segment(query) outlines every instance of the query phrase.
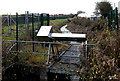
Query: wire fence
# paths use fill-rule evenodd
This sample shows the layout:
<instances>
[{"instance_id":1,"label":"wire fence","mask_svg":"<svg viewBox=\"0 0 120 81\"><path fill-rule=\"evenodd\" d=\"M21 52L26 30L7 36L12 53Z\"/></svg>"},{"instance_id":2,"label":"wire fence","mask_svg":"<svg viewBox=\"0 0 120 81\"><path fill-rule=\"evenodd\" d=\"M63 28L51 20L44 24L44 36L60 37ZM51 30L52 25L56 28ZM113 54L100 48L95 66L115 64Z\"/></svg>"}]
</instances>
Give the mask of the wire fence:
<instances>
[{"instance_id":1,"label":"wire fence","mask_svg":"<svg viewBox=\"0 0 120 81\"><path fill-rule=\"evenodd\" d=\"M31 44L16 42L19 41L34 41L36 37L36 35L40 27L44 25L49 25L49 14L45 14L33 13L26 12L25 14L20 14L20 16L17 12L16 15L3 15L2 18L2 39L4 40L9 40L7 41L8 42L4 41L2 43L2 48L4 49L2 49L3 69L4 70L10 67L16 63L19 62L23 61L25 58L24 58L20 55L27 54L29 54L27 55L29 56L25 55L26 59L27 57L31 57L33 59L30 55L31 54L35 54L32 51L36 48L36 44L31 43ZM38 46L37 45L37 49L38 47L42 50L43 48ZM32 57L36 57L38 56L34 56ZM11 40L13 41L8 41ZM42 55L41 58L43 57ZM37 51L36 49L35 51ZM32 52L29 52L30 51Z\"/></svg>"},{"instance_id":2,"label":"wire fence","mask_svg":"<svg viewBox=\"0 0 120 81\"><path fill-rule=\"evenodd\" d=\"M23 40L27 40L29 39L30 41L30 37L28 38L29 37L25 38L24 35L27 33L25 32L30 32L30 35L27 36L33 35L33 33L37 32L41 26L48 25L49 25L49 14L42 14L36 13L32 13L28 14L30 13L28 12L24 14L20 14L20 16L17 12L16 15L3 15L2 18L2 24L3 30L2 35L3 33L3 38L7 38L4 40L8 39L9 40L14 39L12 40L16 39L17 30L18 30L18 34L20 39L22 40L25 39Z\"/></svg>"}]
</instances>

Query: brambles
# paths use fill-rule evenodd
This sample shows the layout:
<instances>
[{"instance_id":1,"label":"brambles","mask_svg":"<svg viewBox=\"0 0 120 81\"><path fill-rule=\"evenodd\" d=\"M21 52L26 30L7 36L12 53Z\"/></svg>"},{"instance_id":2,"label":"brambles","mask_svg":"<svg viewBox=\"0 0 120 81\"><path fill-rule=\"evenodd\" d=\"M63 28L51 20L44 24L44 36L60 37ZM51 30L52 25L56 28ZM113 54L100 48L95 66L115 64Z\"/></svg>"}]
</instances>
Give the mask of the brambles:
<instances>
[{"instance_id":1,"label":"brambles","mask_svg":"<svg viewBox=\"0 0 120 81\"><path fill-rule=\"evenodd\" d=\"M118 54L117 56L117 52L120 51L120 49L117 48L120 48L120 37L116 35L116 32L112 31L108 31L106 28L104 31L99 33L99 32L95 34L95 41L93 41L93 42L98 45L96 46L92 48L91 47L90 55L88 61L89 61L89 65L86 67L88 68L87 75L89 75L85 77L88 77L87 80L91 80L92 81L97 79L98 80L107 80L107 81L111 79L111 80L115 80L118 81L119 79L119 74L120 74L117 70L118 63L117 60L119 56ZM109 78L112 77L113 77L114 75L114 78Z\"/></svg>"}]
</instances>

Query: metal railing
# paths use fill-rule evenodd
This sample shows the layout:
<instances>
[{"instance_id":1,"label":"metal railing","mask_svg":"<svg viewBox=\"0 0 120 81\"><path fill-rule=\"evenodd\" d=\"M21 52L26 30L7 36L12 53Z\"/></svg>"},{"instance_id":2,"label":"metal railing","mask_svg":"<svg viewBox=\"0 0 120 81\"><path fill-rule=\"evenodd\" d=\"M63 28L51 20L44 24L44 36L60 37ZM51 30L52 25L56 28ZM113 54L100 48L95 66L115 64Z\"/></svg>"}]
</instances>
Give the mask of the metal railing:
<instances>
[{"instance_id":1,"label":"metal railing","mask_svg":"<svg viewBox=\"0 0 120 81\"><path fill-rule=\"evenodd\" d=\"M29 64L41 66L41 65L45 65L45 66L47 65L49 67L54 66L54 64L58 62L59 63L61 59L66 58L70 61L70 58L74 58L77 59L82 58L86 58L86 54L85 51L88 50L83 47L91 45L95 46L94 45L96 44L89 44L74 42L76 43L66 42L48 42L32 41L24 41L8 40L3 40L4 43L8 43L12 42L13 43L12 46L11 46L6 50L2 50L4 51L3 58L3 70L5 70L13 65L17 63ZM34 46L35 48L33 52L32 46L33 48L33 44L34 42ZM81 47L82 45L82 50L76 48L78 48ZM77 49L71 49L74 45L74 48L75 48ZM16 50L16 47L18 47L18 50ZM68 64L74 64L72 63L68 62L70 63ZM17 44L18 42L18 46L16 46Z\"/></svg>"}]
</instances>

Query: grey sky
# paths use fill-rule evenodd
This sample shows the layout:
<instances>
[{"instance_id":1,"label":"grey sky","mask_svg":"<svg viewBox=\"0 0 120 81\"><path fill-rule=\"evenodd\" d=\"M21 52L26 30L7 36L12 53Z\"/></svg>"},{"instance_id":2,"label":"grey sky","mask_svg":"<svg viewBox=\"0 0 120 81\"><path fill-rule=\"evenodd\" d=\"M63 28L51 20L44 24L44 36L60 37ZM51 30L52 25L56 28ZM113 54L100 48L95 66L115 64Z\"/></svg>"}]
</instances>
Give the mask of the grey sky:
<instances>
[{"instance_id":1,"label":"grey sky","mask_svg":"<svg viewBox=\"0 0 120 81\"><path fill-rule=\"evenodd\" d=\"M89 14L92 14L93 10L94 12L95 7L95 3L100 1L102 0L3 0L1 1L0 10L0 14L8 14L6 13L11 14L9 13L14 14L17 12L21 14L21 13L25 13L25 11L30 11L32 13L44 13L57 14L61 13L62 15L62 13L66 14L73 13L77 13L78 10L80 10L84 11ZM107 0L113 3L111 4L114 6L113 4L115 3L117 7L118 5L118 1L120 0Z\"/></svg>"}]
</instances>

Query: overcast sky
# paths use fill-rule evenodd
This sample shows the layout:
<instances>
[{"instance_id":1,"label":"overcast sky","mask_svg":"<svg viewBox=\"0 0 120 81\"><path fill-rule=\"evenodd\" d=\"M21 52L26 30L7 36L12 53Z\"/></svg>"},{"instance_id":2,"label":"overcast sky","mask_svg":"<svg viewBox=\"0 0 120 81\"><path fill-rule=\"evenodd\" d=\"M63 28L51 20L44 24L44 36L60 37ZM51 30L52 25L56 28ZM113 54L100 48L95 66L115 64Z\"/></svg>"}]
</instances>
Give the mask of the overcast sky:
<instances>
[{"instance_id":1,"label":"overcast sky","mask_svg":"<svg viewBox=\"0 0 120 81\"><path fill-rule=\"evenodd\" d=\"M73 14L80 10L84 11L89 14L93 14L91 13L94 12L95 7L95 3L100 1L102 0L1 0L0 9L0 14L15 14L17 11L20 15L22 12L22 14L26 12L24 11L29 11L31 13L42 13L57 14L63 14L61 13L66 14L73 13ZM113 7L114 2L117 7L118 5L118 3L120 0L107 0L110 1L112 4Z\"/></svg>"}]
</instances>

